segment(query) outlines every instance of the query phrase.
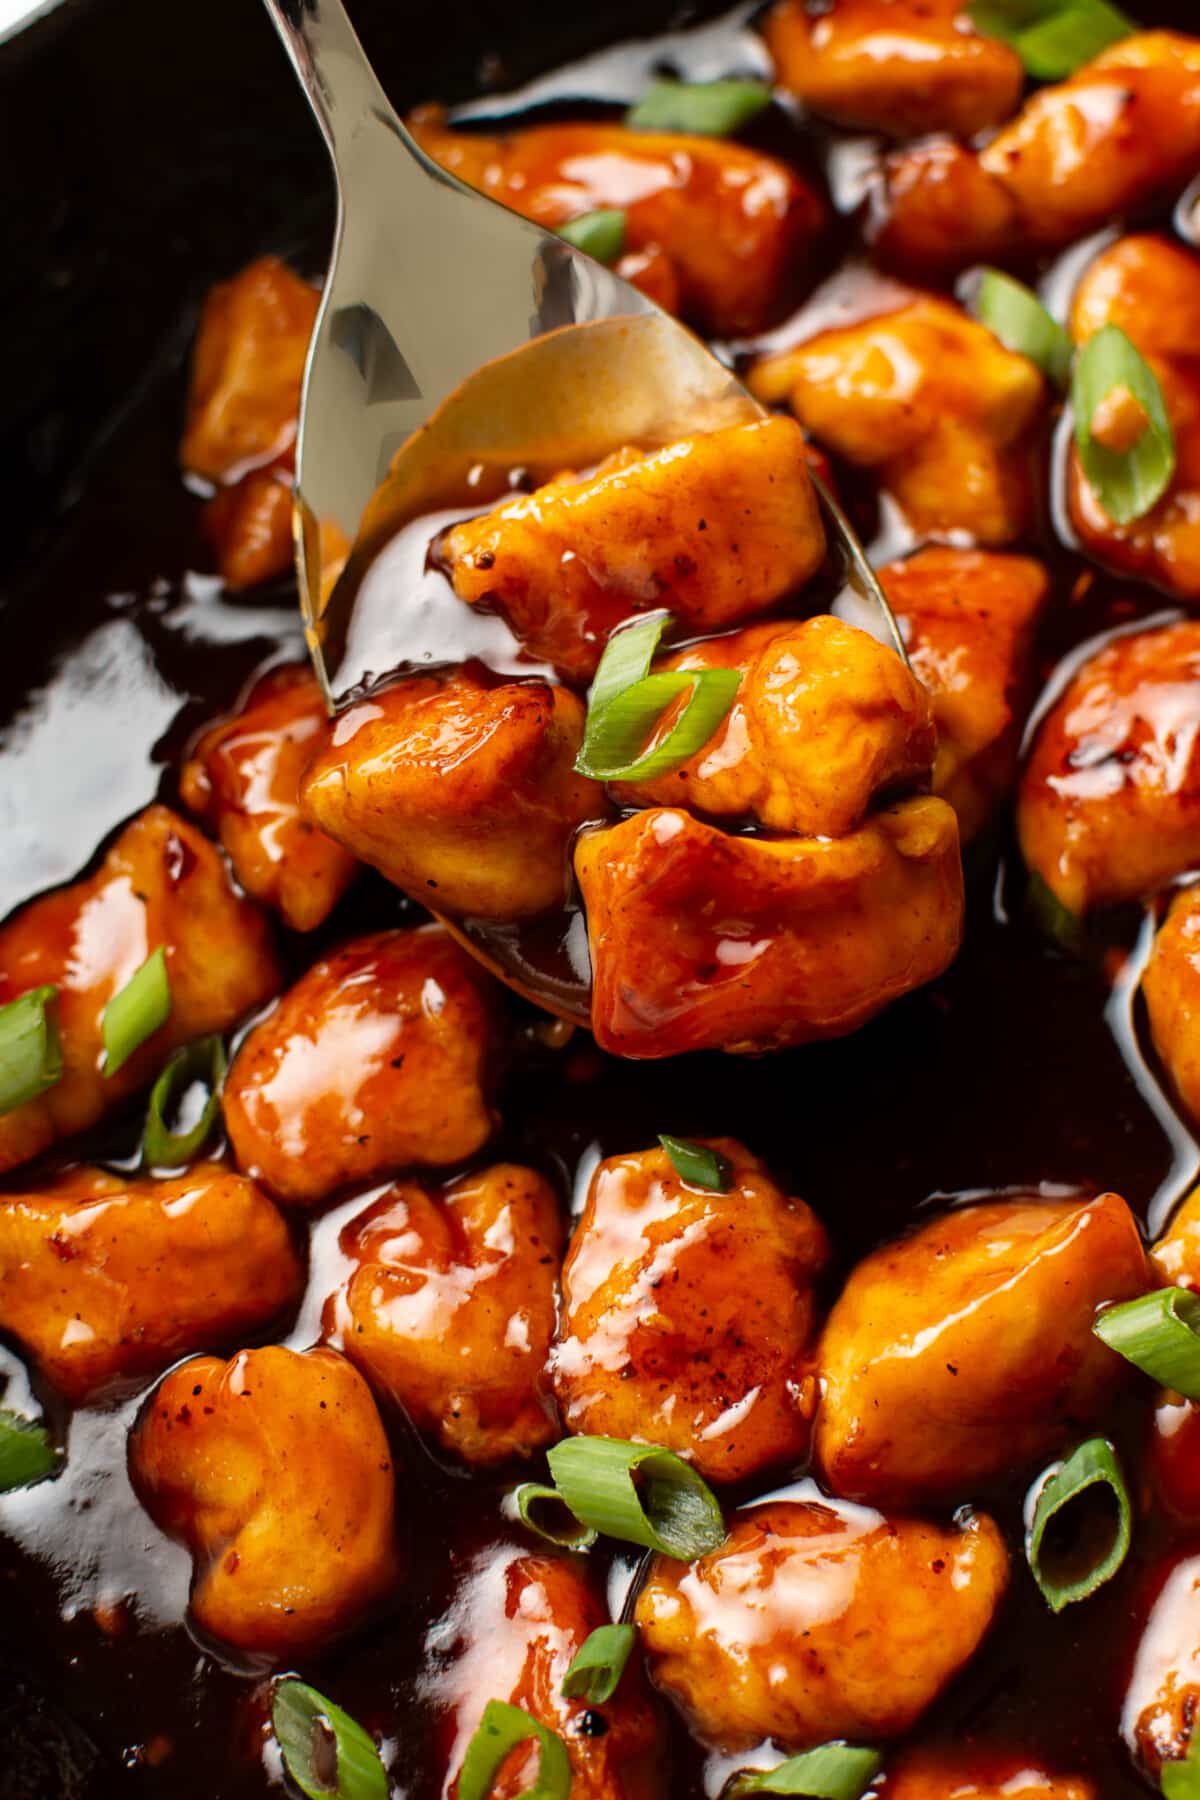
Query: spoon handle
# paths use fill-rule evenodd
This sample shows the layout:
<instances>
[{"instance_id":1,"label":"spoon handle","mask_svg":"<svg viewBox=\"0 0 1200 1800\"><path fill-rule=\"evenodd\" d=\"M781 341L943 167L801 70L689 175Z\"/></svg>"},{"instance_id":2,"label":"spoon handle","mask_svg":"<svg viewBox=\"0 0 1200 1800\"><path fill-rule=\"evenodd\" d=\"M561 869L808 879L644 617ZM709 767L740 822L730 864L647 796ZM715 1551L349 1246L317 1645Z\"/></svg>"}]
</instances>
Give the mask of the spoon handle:
<instances>
[{"instance_id":1,"label":"spoon handle","mask_svg":"<svg viewBox=\"0 0 1200 1800\"><path fill-rule=\"evenodd\" d=\"M264 0L266 9L276 27L335 161L365 124L372 122L386 126L407 142L407 135L378 81L341 0Z\"/></svg>"}]
</instances>

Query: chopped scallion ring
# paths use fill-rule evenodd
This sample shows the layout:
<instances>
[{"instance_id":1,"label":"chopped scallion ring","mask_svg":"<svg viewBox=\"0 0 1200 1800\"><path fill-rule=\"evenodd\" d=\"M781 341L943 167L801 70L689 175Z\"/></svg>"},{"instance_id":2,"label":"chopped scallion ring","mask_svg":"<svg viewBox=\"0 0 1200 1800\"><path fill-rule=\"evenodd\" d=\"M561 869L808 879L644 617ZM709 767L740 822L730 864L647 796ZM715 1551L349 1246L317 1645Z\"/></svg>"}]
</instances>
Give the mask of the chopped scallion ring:
<instances>
[{"instance_id":1,"label":"chopped scallion ring","mask_svg":"<svg viewBox=\"0 0 1200 1800\"><path fill-rule=\"evenodd\" d=\"M597 1533L577 1520L556 1488L545 1484L526 1482L517 1487L510 1496L511 1507L523 1524L539 1536L560 1547L580 1551L589 1550L597 1541Z\"/></svg>"},{"instance_id":2,"label":"chopped scallion ring","mask_svg":"<svg viewBox=\"0 0 1200 1800\"><path fill-rule=\"evenodd\" d=\"M1116 1573L1128 1553L1131 1534L1131 1507L1124 1479L1114 1448L1103 1438L1094 1438L1079 1446L1065 1462L1051 1466L1032 1491L1033 1509L1026 1534L1026 1557L1035 1580L1053 1613L1090 1596ZM1098 1508L1094 1502L1108 1494L1108 1503Z\"/></svg>"},{"instance_id":3,"label":"chopped scallion ring","mask_svg":"<svg viewBox=\"0 0 1200 1800\"><path fill-rule=\"evenodd\" d=\"M1186 1753L1182 1759L1162 1762L1159 1779L1160 1790L1166 1800L1200 1800L1200 1730L1193 1726Z\"/></svg>"},{"instance_id":4,"label":"chopped scallion ring","mask_svg":"<svg viewBox=\"0 0 1200 1800\"><path fill-rule=\"evenodd\" d=\"M1071 391L1075 440L1084 473L1105 512L1117 525L1125 525L1147 513L1164 494L1172 478L1176 462L1173 432L1157 377L1126 334L1116 325L1106 325L1082 346L1074 362Z\"/></svg>"},{"instance_id":5,"label":"chopped scallion ring","mask_svg":"<svg viewBox=\"0 0 1200 1800\"><path fill-rule=\"evenodd\" d=\"M599 1437L577 1436L566 1438L548 1452L548 1462L560 1494L574 1515L600 1534L648 1548L680 1560L691 1560L720 1546L726 1531L719 1502L697 1472L674 1453L657 1446Z\"/></svg>"},{"instance_id":6,"label":"chopped scallion ring","mask_svg":"<svg viewBox=\"0 0 1200 1800\"><path fill-rule=\"evenodd\" d=\"M390 1785L374 1741L356 1721L313 1688L296 1679L286 1679L276 1686L272 1706L272 1725L288 1776L310 1800L387 1800Z\"/></svg>"},{"instance_id":7,"label":"chopped scallion ring","mask_svg":"<svg viewBox=\"0 0 1200 1800\"><path fill-rule=\"evenodd\" d=\"M24 1419L8 1410L0 1410L0 1493L31 1484L52 1473L57 1465L58 1458L45 1427Z\"/></svg>"},{"instance_id":8,"label":"chopped scallion ring","mask_svg":"<svg viewBox=\"0 0 1200 1800\"><path fill-rule=\"evenodd\" d=\"M176 1052L166 1063L151 1092L143 1137L143 1159L148 1166L173 1168L186 1165L200 1152L220 1113L221 1088L228 1066L223 1042L218 1035L202 1039ZM193 1124L185 1130L172 1130L165 1121L198 1083L207 1089L207 1098Z\"/></svg>"},{"instance_id":9,"label":"chopped scallion ring","mask_svg":"<svg viewBox=\"0 0 1200 1800\"><path fill-rule=\"evenodd\" d=\"M108 1002L103 1011L101 1026L105 1054L102 1074L112 1077L146 1040L164 1024L170 1013L171 1001L164 948L160 946L147 959L129 980Z\"/></svg>"},{"instance_id":10,"label":"chopped scallion ring","mask_svg":"<svg viewBox=\"0 0 1200 1800\"><path fill-rule=\"evenodd\" d=\"M5 1114L35 1098L57 1083L62 1073L62 1052L56 1017L58 988L46 985L32 989L0 1008L0 1114Z\"/></svg>"},{"instance_id":11,"label":"chopped scallion ring","mask_svg":"<svg viewBox=\"0 0 1200 1800\"><path fill-rule=\"evenodd\" d=\"M1200 1400L1200 1296L1179 1287L1168 1287L1133 1300L1106 1308L1095 1318L1092 1329L1107 1345L1158 1383L1190 1400Z\"/></svg>"},{"instance_id":12,"label":"chopped scallion ring","mask_svg":"<svg viewBox=\"0 0 1200 1800\"><path fill-rule=\"evenodd\" d=\"M520 1800L567 1800L573 1782L567 1749L557 1734L517 1706L493 1700L485 1708L482 1719L466 1751L456 1787L457 1800L487 1800L504 1761L518 1744L535 1738L539 1746L539 1766L534 1786L524 1789Z\"/></svg>"},{"instance_id":13,"label":"chopped scallion ring","mask_svg":"<svg viewBox=\"0 0 1200 1800\"><path fill-rule=\"evenodd\" d=\"M967 13L978 31L1008 43L1020 57L1027 71L1037 80L1052 81L1065 79L1112 44L1130 35L1137 27L1109 0L972 0Z\"/></svg>"},{"instance_id":14,"label":"chopped scallion ring","mask_svg":"<svg viewBox=\"0 0 1200 1800\"><path fill-rule=\"evenodd\" d=\"M611 1699L618 1686L637 1636L632 1624L608 1624L592 1631L573 1659L562 1682L563 1697L584 1699L591 1705L601 1705Z\"/></svg>"},{"instance_id":15,"label":"chopped scallion ring","mask_svg":"<svg viewBox=\"0 0 1200 1800\"><path fill-rule=\"evenodd\" d=\"M659 611L611 633L590 692L584 739L574 766L579 773L601 781L649 779L674 770L708 742L732 706L742 678L737 670L667 671L649 674L650 661L670 620L670 614ZM648 749L644 748L669 704L686 693L686 702L667 734Z\"/></svg>"},{"instance_id":16,"label":"chopped scallion ring","mask_svg":"<svg viewBox=\"0 0 1200 1800\"><path fill-rule=\"evenodd\" d=\"M662 78L653 84L642 98L626 112L625 124L634 129L712 136L731 136L769 106L772 97L771 88L762 81L729 79L698 83L688 83Z\"/></svg>"},{"instance_id":17,"label":"chopped scallion ring","mask_svg":"<svg viewBox=\"0 0 1200 1800\"><path fill-rule=\"evenodd\" d=\"M727 1159L709 1147L690 1140L660 1134L659 1141L679 1177L689 1185L720 1193L728 1192L732 1182L732 1169Z\"/></svg>"},{"instance_id":18,"label":"chopped scallion ring","mask_svg":"<svg viewBox=\"0 0 1200 1800\"><path fill-rule=\"evenodd\" d=\"M558 228L558 235L598 261L607 264L615 263L625 251L626 212L618 209L599 209L581 215Z\"/></svg>"},{"instance_id":19,"label":"chopped scallion ring","mask_svg":"<svg viewBox=\"0 0 1200 1800\"><path fill-rule=\"evenodd\" d=\"M882 1755L872 1749L833 1742L791 1758L771 1770L735 1775L723 1791L722 1800L740 1800L740 1796L758 1793L808 1796L810 1800L858 1800L882 1767Z\"/></svg>"},{"instance_id":20,"label":"chopped scallion ring","mask_svg":"<svg viewBox=\"0 0 1200 1800\"><path fill-rule=\"evenodd\" d=\"M980 320L1009 350L1027 357L1059 388L1066 388L1074 347L1069 334L1052 316L1032 290L998 270L989 268L984 270L974 297L973 309Z\"/></svg>"}]
</instances>

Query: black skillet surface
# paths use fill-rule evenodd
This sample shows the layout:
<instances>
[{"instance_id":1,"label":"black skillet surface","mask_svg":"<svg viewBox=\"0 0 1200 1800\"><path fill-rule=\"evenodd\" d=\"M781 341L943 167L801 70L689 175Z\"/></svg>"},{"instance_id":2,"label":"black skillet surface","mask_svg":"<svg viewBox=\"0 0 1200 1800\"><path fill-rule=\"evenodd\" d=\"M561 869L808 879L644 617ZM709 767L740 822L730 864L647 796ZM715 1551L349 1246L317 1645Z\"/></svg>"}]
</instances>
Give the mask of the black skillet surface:
<instances>
[{"instance_id":1,"label":"black skillet surface","mask_svg":"<svg viewBox=\"0 0 1200 1800\"><path fill-rule=\"evenodd\" d=\"M197 507L174 474L184 352L204 288L264 249L280 249L319 269L331 219L324 157L267 21L253 0L213 0L198 16L163 0L72 0L0 52L0 426L6 641L0 668L0 912L81 867L99 841L158 792L173 797L172 767L192 730L297 633L289 587L228 602L203 578ZM1118 1189L1143 1214L1158 1193L1178 1191L1192 1147L1173 1139L1103 1019L1109 992L1096 961L1065 957L1023 919L1019 878L1000 885L1014 922L1001 923L995 893L1004 834L972 852L969 945L951 974L848 1042L756 1062L711 1057L625 1067L579 1046L555 1056L527 1037L502 1092L506 1150L568 1180L586 1149L640 1146L659 1131L739 1134L829 1223L844 1264L906 1222L930 1196L1045 1182ZM110 1474L81 1455L84 1479L17 1518L23 1548L0 1540L0 1795L5 1800L248 1800L267 1791L254 1678L224 1669L177 1626L156 1627L150 1614L94 1611L122 1574L177 1611L183 1567L135 1510L119 1512L120 1456ZM1144 1793L1117 1743L1117 1713L1135 1629L1161 1547L1143 1534L1136 1557L1099 1598L1051 1623L1017 1557L1012 1593L987 1647L926 1721L926 1735L1014 1746L1094 1777L1103 1800ZM413 1690L424 1628L451 1592L454 1571L495 1522L495 1487L446 1475L406 1443L398 1499L413 1546L413 1575L394 1616L304 1668L308 1676L400 1744L394 1775L408 1800L433 1800L428 1718ZM559 10L456 0L358 1L353 9L386 83L400 105L510 86L628 31L667 28L673 9L633 0ZM1113 588L1100 582L1085 606L1061 607L1045 646L1045 664L1112 617ZM400 916L404 905L380 884L368 883L330 925L331 936ZM700 1795L700 1763L680 1739L674 1799ZM1020 1493L987 1498L1018 1542ZM1144 1420L1114 1421L1133 1458ZM119 1426L93 1415L82 1423L119 1447ZM1194 0L1153 13L1182 23ZM100 1148L120 1150L130 1127L119 1125ZM1140 613L1162 604L1140 589Z\"/></svg>"}]
</instances>

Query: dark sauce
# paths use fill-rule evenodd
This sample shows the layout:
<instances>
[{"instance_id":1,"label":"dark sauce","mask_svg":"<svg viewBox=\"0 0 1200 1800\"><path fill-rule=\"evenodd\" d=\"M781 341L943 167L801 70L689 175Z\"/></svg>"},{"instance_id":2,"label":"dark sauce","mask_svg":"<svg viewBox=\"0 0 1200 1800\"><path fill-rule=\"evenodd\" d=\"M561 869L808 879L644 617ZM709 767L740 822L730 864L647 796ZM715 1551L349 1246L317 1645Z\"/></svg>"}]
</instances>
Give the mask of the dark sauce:
<instances>
[{"instance_id":1,"label":"dark sauce","mask_svg":"<svg viewBox=\"0 0 1200 1800\"><path fill-rule=\"evenodd\" d=\"M516 1047L499 1092L504 1130L487 1154L528 1160L558 1181L566 1203L599 1156L646 1145L660 1131L738 1135L819 1212L836 1242L840 1270L931 1207L994 1190L1117 1191L1154 1227L1195 1176L1198 1150L1165 1098L1132 997L1146 933L1138 916L1107 920L1079 950L1062 949L1036 923L1005 823L968 853L969 919L965 951L941 982L904 1000L852 1039L754 1061L710 1055L632 1066L601 1055L584 1035L557 1041L532 1008L516 1003ZM9 601L10 652L0 670L0 814L9 829L0 874L0 910L75 875L93 848L156 795L173 801L178 760L193 733L263 668L302 649L292 584L231 601L204 570L197 505L174 473L189 318L185 308L149 357L150 333L136 347L144 379L99 441L54 528L39 507L80 421L48 374L26 385L54 429L22 466L28 511L13 527L31 550ZM279 1776L266 1730L267 1682L193 1639L183 1622L190 1559L160 1535L134 1500L125 1472L125 1430L140 1402L133 1390L70 1417L48 1392L37 1395L69 1456L59 1480L0 1499L0 1795L6 1800L106 1800L110 1796L250 1800ZM920 1740L1005 1751L1092 1779L1102 1800L1146 1792L1119 1741L1120 1703L1141 1619L1162 1575L1164 1554L1198 1547L1143 1516L1125 1569L1092 1600L1052 1619L1023 1566L1024 1471L1014 1486L966 1496L994 1509L1014 1550L1012 1587L985 1646L920 1725ZM515 1537L499 1511L504 1482L442 1466L393 1415L407 1575L390 1613L305 1664L302 1673L388 1741L396 1793L429 1800L440 1791L440 1723L428 1697L426 1637L478 1555ZM218 139L216 188L174 197L181 233L161 254L189 271L168 290L192 294L260 249L281 248L321 266L320 163L264 22L227 5L223 52L197 51L214 92L246 39L243 100L287 121L256 187L254 162L240 166L254 203L234 205L229 159L258 153L254 132ZM414 6L411 25L363 4L365 35L387 75L433 67L451 94L525 79L646 21L642 4L555 25L482 7ZM676 60L692 76L756 71L754 43L735 28L710 28L558 75L520 101L565 111L627 99L653 69ZM1089 574L1047 534L1058 596L1039 646L1043 680L1082 641L1163 609L1152 589ZM420 915L383 882L365 879L316 939L288 945L297 971L329 941ZM315 1304L337 1275L337 1225L366 1201L358 1194L312 1223L313 1298L266 1335L312 1342ZM813 140L779 109L755 126L757 141L798 158L832 157L840 182L853 186L855 140ZM698 1800L705 1791L705 1759L674 1720L672 1800ZM1135 1477L1150 1415L1144 1395L1106 1421ZM120 1161L136 1144L137 1119L126 1115L70 1151ZM70 91L90 93L81 64L99 46L95 19L80 15ZM845 497L868 537L878 524L869 491L840 469ZM11 1404L28 1390L20 1361L0 1349ZM148 75L149 115L166 129L171 113ZM105 145L141 144L140 131L123 118ZM1140 9L1183 24L1183 1ZM111 320L121 368L132 326ZM132 13L153 46L152 8Z\"/></svg>"}]
</instances>

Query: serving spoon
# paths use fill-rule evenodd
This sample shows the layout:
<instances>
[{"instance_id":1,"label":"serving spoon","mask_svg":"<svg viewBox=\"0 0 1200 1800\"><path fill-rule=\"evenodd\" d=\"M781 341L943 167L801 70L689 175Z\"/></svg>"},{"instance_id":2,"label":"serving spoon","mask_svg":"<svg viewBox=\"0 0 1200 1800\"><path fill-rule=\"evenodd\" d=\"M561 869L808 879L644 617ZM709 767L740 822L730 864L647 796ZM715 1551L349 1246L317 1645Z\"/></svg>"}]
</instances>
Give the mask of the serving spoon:
<instances>
[{"instance_id":1,"label":"serving spoon","mask_svg":"<svg viewBox=\"0 0 1200 1800\"><path fill-rule=\"evenodd\" d=\"M385 544L414 518L470 497L479 511L509 490L515 468L539 481L564 468L590 466L623 444L645 449L765 416L764 409L696 336L591 256L462 183L427 157L390 105L340 0L265 0L328 146L338 189L334 250L305 366L297 449L294 524L299 591L309 652L330 710L415 656L411 613L393 603L371 606L364 575ZM840 553L841 577L857 621L905 654L896 622L865 554L827 485L813 473L829 539ZM514 985L529 989L522 970L504 953L502 933L484 953L475 935L463 940ZM579 1018L579 1007L563 1002L556 1009Z\"/></svg>"}]
</instances>

